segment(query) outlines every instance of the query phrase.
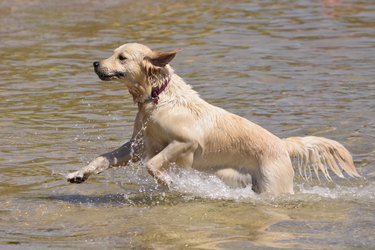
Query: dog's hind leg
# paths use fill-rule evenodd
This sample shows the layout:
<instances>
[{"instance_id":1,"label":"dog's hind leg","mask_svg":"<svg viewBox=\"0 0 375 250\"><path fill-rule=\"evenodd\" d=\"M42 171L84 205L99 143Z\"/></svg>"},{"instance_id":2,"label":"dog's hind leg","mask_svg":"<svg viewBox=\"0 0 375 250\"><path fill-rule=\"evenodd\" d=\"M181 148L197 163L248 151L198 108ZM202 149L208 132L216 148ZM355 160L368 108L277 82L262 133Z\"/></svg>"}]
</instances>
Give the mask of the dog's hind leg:
<instances>
[{"instance_id":1,"label":"dog's hind leg","mask_svg":"<svg viewBox=\"0 0 375 250\"><path fill-rule=\"evenodd\" d=\"M242 173L232 168L226 168L218 170L215 174L225 183L225 184L233 188L244 188L250 185L252 185L252 178L250 174L248 173Z\"/></svg>"},{"instance_id":2,"label":"dog's hind leg","mask_svg":"<svg viewBox=\"0 0 375 250\"><path fill-rule=\"evenodd\" d=\"M276 194L279 193L287 193L294 194L293 185L294 172L290 158L286 155L281 155L271 160L264 161L260 166L258 178L253 177L253 189L260 193L264 192L268 192Z\"/></svg>"}]
</instances>

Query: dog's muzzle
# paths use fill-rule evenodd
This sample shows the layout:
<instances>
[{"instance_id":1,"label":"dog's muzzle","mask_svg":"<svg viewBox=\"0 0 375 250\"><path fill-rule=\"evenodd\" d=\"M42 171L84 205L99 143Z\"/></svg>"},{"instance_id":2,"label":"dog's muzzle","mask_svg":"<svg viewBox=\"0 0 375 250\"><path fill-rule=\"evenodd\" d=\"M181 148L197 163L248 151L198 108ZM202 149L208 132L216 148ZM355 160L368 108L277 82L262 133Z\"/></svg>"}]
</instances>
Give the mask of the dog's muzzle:
<instances>
[{"instance_id":1,"label":"dog's muzzle","mask_svg":"<svg viewBox=\"0 0 375 250\"><path fill-rule=\"evenodd\" d=\"M122 72L119 72L109 73L101 67L100 62L96 61L93 64L95 72L101 80L106 81L114 80L119 79L125 78L126 76L126 74Z\"/></svg>"}]
</instances>

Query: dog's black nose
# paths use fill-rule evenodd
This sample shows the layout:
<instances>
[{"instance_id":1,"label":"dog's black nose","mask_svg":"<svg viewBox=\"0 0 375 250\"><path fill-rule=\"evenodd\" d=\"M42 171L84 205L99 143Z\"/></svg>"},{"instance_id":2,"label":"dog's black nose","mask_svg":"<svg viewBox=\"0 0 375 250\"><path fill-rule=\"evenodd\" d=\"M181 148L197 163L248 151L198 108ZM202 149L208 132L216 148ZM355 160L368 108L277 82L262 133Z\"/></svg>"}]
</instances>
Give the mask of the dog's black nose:
<instances>
[{"instance_id":1,"label":"dog's black nose","mask_svg":"<svg viewBox=\"0 0 375 250\"><path fill-rule=\"evenodd\" d=\"M94 63L93 61L93 65L96 69L100 64L100 62L96 61Z\"/></svg>"}]
</instances>

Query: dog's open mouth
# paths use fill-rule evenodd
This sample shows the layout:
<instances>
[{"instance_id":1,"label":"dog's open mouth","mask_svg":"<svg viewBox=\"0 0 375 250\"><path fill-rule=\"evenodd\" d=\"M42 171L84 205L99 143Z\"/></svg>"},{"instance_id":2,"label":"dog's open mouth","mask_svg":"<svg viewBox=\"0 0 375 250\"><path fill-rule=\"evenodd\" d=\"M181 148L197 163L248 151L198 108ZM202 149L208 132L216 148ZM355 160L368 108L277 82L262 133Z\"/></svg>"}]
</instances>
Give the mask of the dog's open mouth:
<instances>
[{"instance_id":1,"label":"dog's open mouth","mask_svg":"<svg viewBox=\"0 0 375 250\"><path fill-rule=\"evenodd\" d=\"M101 80L106 81L122 79L126 77L126 74L121 72L116 72L112 74L107 74L102 72L98 70L95 70L96 73Z\"/></svg>"}]
</instances>

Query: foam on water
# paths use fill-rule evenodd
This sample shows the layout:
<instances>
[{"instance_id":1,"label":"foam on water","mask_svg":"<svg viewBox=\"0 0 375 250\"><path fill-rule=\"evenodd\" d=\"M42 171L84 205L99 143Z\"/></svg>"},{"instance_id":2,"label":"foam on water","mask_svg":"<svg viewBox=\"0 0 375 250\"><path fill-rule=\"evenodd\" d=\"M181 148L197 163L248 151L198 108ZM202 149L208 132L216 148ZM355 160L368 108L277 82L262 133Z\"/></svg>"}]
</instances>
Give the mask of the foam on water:
<instances>
[{"instance_id":1,"label":"foam on water","mask_svg":"<svg viewBox=\"0 0 375 250\"><path fill-rule=\"evenodd\" d=\"M258 198L256 193L254 193L250 186L243 188L232 188L228 186L216 176L207 174L192 170L178 170L174 169L169 172L172 182L172 190L191 195L195 197L205 198L210 199L223 199L244 201L249 200L253 200Z\"/></svg>"},{"instance_id":2,"label":"foam on water","mask_svg":"<svg viewBox=\"0 0 375 250\"><path fill-rule=\"evenodd\" d=\"M356 186L343 186L338 183L330 183L329 187L323 183L320 185L315 185L307 183L295 183L295 195L275 195L263 194L259 195L253 192L250 186L245 188L231 188L221 181L217 176L199 172L194 170L180 170L172 169L169 173L173 183L172 190L196 197L218 200L216 199L232 200L246 202L271 202L290 201L298 201L302 200L311 201L325 199L330 199L351 201L371 203L375 201L375 185L370 182Z\"/></svg>"},{"instance_id":3,"label":"foam on water","mask_svg":"<svg viewBox=\"0 0 375 250\"><path fill-rule=\"evenodd\" d=\"M312 186L306 187L306 185L301 184L297 185L300 193L305 194L311 194L320 196L326 198L334 199L355 200L365 200L368 202L375 202L375 185L372 183L365 185L355 186L349 187L345 186L341 186L337 184L332 188L328 187L316 186Z\"/></svg>"},{"instance_id":4,"label":"foam on water","mask_svg":"<svg viewBox=\"0 0 375 250\"><path fill-rule=\"evenodd\" d=\"M230 200L243 202L258 203L277 204L285 202L313 202L328 199L349 201L353 201L361 203L375 203L375 184L369 181L363 182L360 185L353 182L351 186L345 186L341 183L326 183L316 184L307 182L305 183L295 183L295 195L283 194L284 195L256 194L249 186L245 188L232 188L228 186L216 176L191 169L186 169L172 168L167 172L171 181L171 192L181 193L185 198L200 198L214 200ZM139 190L143 192L150 190L154 191L160 189L153 179L147 172L143 166L135 164L139 166L133 166L129 168L124 168L125 173L118 175L118 181L124 183L135 183L140 186Z\"/></svg>"}]
</instances>

